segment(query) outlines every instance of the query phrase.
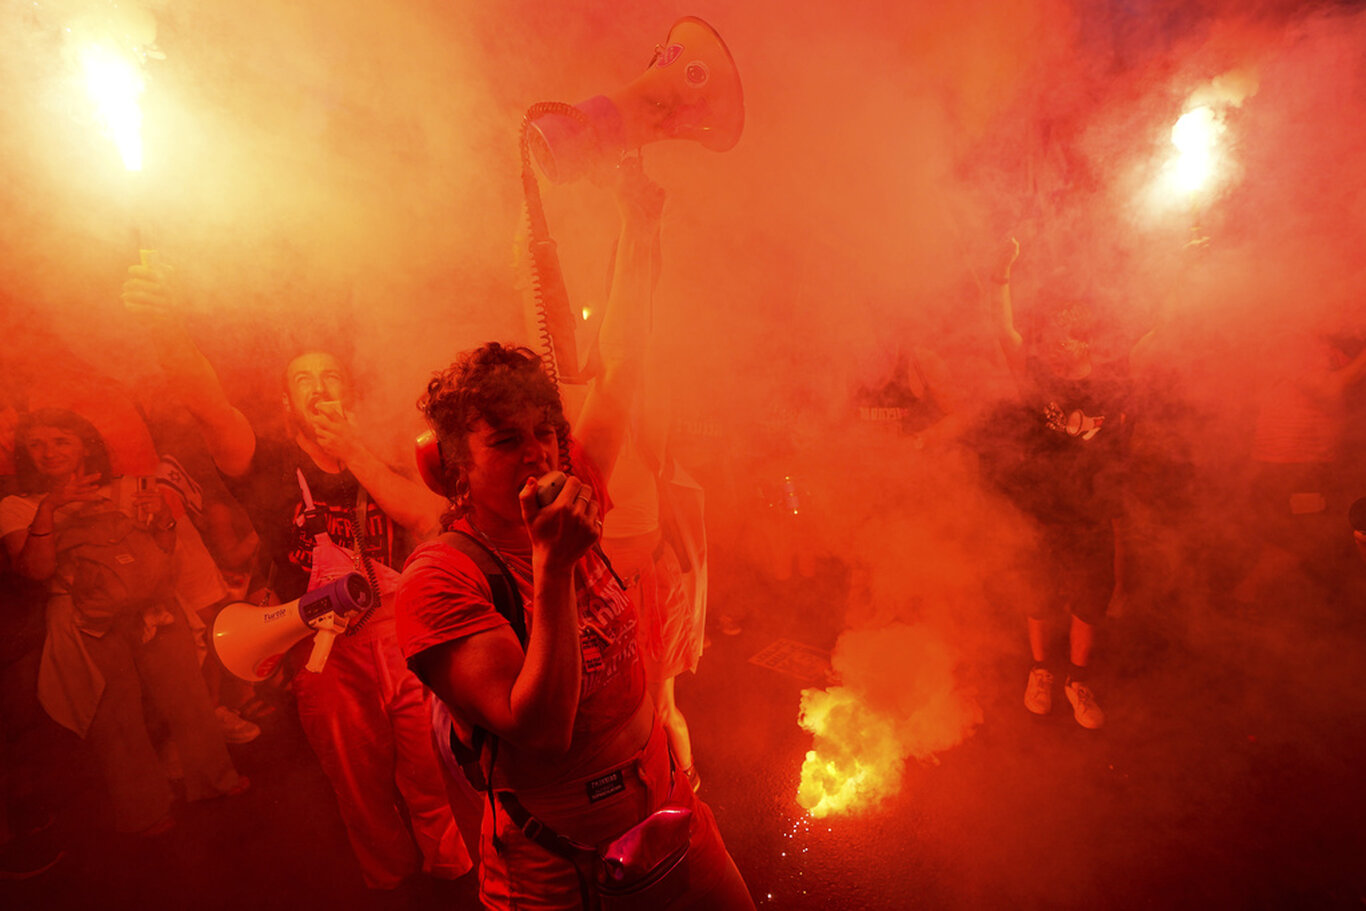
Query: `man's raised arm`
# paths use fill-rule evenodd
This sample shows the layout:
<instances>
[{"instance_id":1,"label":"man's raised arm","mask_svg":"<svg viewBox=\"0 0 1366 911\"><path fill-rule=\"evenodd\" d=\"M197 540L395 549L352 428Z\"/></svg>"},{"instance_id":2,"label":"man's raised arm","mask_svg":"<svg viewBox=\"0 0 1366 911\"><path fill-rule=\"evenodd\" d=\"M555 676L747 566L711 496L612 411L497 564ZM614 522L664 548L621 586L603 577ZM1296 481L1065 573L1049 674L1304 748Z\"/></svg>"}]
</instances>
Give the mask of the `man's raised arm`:
<instances>
[{"instance_id":1,"label":"man's raised arm","mask_svg":"<svg viewBox=\"0 0 1366 911\"><path fill-rule=\"evenodd\" d=\"M162 265L135 265L130 267L121 297L126 309L139 320L152 342L159 362L176 395L196 420L217 466L226 476L237 477L247 472L255 451L256 436L248 420L227 398L215 370L196 345L184 325L182 302L170 268Z\"/></svg>"}]
</instances>

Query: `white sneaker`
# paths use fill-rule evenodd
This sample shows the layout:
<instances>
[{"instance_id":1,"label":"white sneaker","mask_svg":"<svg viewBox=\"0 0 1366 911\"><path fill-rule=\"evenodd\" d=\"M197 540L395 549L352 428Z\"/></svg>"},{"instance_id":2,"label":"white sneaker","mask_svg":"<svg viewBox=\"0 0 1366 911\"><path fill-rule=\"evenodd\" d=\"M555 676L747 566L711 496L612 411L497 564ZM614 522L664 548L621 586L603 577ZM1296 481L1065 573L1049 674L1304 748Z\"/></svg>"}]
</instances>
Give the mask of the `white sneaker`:
<instances>
[{"instance_id":1,"label":"white sneaker","mask_svg":"<svg viewBox=\"0 0 1366 911\"><path fill-rule=\"evenodd\" d=\"M242 744L250 742L257 738L261 732L259 726L243 718L235 712L224 706L218 706L215 712L223 732L225 741L234 744Z\"/></svg>"},{"instance_id":2,"label":"white sneaker","mask_svg":"<svg viewBox=\"0 0 1366 911\"><path fill-rule=\"evenodd\" d=\"M1042 715L1047 714L1051 711L1052 703L1052 689L1054 681L1054 675L1044 667L1035 667L1030 671L1024 701L1025 706L1032 713Z\"/></svg>"},{"instance_id":3,"label":"white sneaker","mask_svg":"<svg viewBox=\"0 0 1366 911\"><path fill-rule=\"evenodd\" d=\"M1103 711L1096 702L1094 694L1086 684L1082 682L1069 680L1065 687L1065 693L1074 710L1074 716L1077 722L1085 728L1093 730L1099 728L1103 725L1105 718Z\"/></svg>"}]
</instances>

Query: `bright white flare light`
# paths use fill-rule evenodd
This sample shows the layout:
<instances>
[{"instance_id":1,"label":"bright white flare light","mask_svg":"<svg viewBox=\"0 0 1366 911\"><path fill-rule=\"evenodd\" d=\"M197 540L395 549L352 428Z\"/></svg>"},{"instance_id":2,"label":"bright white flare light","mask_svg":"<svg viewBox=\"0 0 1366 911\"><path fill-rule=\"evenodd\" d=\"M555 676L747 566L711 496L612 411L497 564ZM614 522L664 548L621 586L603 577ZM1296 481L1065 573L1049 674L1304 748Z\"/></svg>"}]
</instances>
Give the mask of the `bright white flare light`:
<instances>
[{"instance_id":1,"label":"bright white flare light","mask_svg":"<svg viewBox=\"0 0 1366 911\"><path fill-rule=\"evenodd\" d=\"M99 43L91 43L80 47L78 54L88 91L100 121L116 144L127 171L141 171L143 162L143 149L141 133L142 117L139 98L144 90L145 84L140 64L129 56Z\"/></svg>"},{"instance_id":2,"label":"bright white flare light","mask_svg":"<svg viewBox=\"0 0 1366 911\"><path fill-rule=\"evenodd\" d=\"M1209 106L1201 106L1188 111L1179 118L1172 128L1171 141L1179 152L1173 166L1172 179L1175 186L1181 192L1193 194L1206 185L1215 171L1217 140L1225 125Z\"/></svg>"}]
</instances>

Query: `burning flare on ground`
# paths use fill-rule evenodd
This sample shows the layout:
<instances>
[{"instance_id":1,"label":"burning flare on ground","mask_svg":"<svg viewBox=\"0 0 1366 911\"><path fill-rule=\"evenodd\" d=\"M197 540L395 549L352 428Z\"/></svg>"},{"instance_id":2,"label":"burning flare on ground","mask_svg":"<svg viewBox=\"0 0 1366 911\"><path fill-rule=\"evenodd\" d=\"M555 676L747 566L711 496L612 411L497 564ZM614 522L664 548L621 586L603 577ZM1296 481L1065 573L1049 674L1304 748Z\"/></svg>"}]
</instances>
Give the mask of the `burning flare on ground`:
<instances>
[{"instance_id":1,"label":"burning flare on ground","mask_svg":"<svg viewBox=\"0 0 1366 911\"><path fill-rule=\"evenodd\" d=\"M899 793L906 759L937 763L937 755L961 743L982 720L981 708L957 680L958 655L938 633L928 627L897 624L884 628L847 631L839 640L832 661L842 685L803 691L799 724L814 735L813 749L805 755L797 801L816 818L871 807Z\"/></svg>"}]
</instances>

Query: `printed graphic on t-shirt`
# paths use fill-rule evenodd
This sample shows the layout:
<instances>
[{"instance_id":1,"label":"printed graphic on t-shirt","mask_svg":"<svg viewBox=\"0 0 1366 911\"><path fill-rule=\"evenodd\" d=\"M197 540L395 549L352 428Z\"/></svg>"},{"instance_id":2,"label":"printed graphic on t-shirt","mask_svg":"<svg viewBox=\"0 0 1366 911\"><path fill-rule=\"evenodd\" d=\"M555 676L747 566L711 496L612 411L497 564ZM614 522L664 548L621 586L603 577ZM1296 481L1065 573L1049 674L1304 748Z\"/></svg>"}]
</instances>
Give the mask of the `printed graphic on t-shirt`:
<instances>
[{"instance_id":1,"label":"printed graphic on t-shirt","mask_svg":"<svg viewBox=\"0 0 1366 911\"><path fill-rule=\"evenodd\" d=\"M909 412L908 408L897 406L882 406L860 405L857 412L859 420L867 423L878 424L890 424L897 423L905 419Z\"/></svg>"},{"instance_id":2,"label":"printed graphic on t-shirt","mask_svg":"<svg viewBox=\"0 0 1366 911\"><path fill-rule=\"evenodd\" d=\"M583 669L582 693L587 695L599 690L636 659L637 645L635 614L626 595L597 561L588 560L589 584L581 590L580 609L580 632Z\"/></svg>"},{"instance_id":3,"label":"printed graphic on t-shirt","mask_svg":"<svg viewBox=\"0 0 1366 911\"><path fill-rule=\"evenodd\" d=\"M1048 429L1087 441L1093 439L1101 430L1105 421L1105 415L1094 416L1088 415L1081 409L1066 410L1056 402L1050 402L1044 412L1045 425Z\"/></svg>"},{"instance_id":4,"label":"printed graphic on t-shirt","mask_svg":"<svg viewBox=\"0 0 1366 911\"><path fill-rule=\"evenodd\" d=\"M352 529L353 513L352 508L323 503L316 503L328 536L334 544L354 550ZM293 517L288 558L290 563L306 571L311 570L315 537L304 528L304 506L301 500L296 504ZM366 511L366 542L365 553L374 561L388 565L392 564L391 555L386 551L389 540L388 518L382 512L372 507Z\"/></svg>"}]
</instances>

